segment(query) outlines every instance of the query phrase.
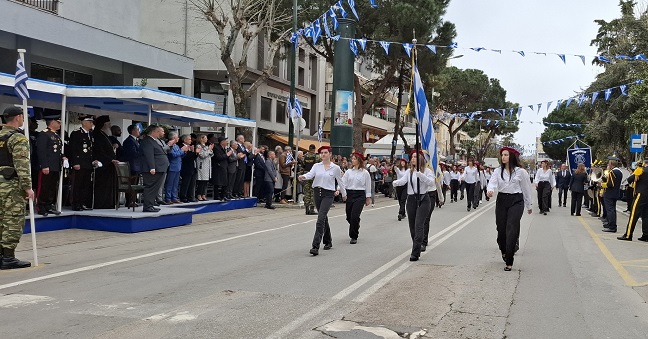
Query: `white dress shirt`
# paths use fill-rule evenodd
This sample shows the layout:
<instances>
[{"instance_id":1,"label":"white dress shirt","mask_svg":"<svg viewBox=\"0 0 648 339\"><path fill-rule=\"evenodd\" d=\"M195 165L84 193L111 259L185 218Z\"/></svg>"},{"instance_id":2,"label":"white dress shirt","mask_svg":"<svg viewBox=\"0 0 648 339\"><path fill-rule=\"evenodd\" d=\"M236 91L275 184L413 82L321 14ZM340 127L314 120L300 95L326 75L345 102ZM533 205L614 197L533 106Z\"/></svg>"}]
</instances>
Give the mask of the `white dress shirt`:
<instances>
[{"instance_id":1,"label":"white dress shirt","mask_svg":"<svg viewBox=\"0 0 648 339\"><path fill-rule=\"evenodd\" d=\"M443 183L449 186L451 181L451 176L450 172L446 171L444 171L443 174Z\"/></svg>"},{"instance_id":2,"label":"white dress shirt","mask_svg":"<svg viewBox=\"0 0 648 339\"><path fill-rule=\"evenodd\" d=\"M397 180L403 177L404 175L407 171L407 169L402 169L402 170L398 167L394 167L394 170L397 176Z\"/></svg>"},{"instance_id":3,"label":"white dress shirt","mask_svg":"<svg viewBox=\"0 0 648 339\"><path fill-rule=\"evenodd\" d=\"M541 168L536 172L536 173L534 181L535 185L542 181L548 181L550 184L551 188L553 188L556 186L555 177L551 169L547 169L546 171Z\"/></svg>"},{"instance_id":4,"label":"white dress shirt","mask_svg":"<svg viewBox=\"0 0 648 339\"><path fill-rule=\"evenodd\" d=\"M513 193L522 193L526 209L531 209L532 203L532 190L529 175L525 169L517 167L513 171L512 178L508 171L504 169L503 178L502 180L502 171L501 166L495 169L487 186L487 192L504 193L512 194Z\"/></svg>"},{"instance_id":5,"label":"white dress shirt","mask_svg":"<svg viewBox=\"0 0 648 339\"><path fill-rule=\"evenodd\" d=\"M460 180L460 178L461 174L458 172L452 171L454 172L450 172L451 181L452 180Z\"/></svg>"},{"instance_id":6,"label":"white dress shirt","mask_svg":"<svg viewBox=\"0 0 648 339\"><path fill-rule=\"evenodd\" d=\"M428 186L435 186L435 178L433 172L429 168L425 168L424 172L415 171L416 173L412 174L410 169L408 169L403 177L393 182L393 186L400 186L407 185L407 190L409 195L418 194L416 193L423 194L433 189Z\"/></svg>"},{"instance_id":7,"label":"white dress shirt","mask_svg":"<svg viewBox=\"0 0 648 339\"><path fill-rule=\"evenodd\" d=\"M362 168L360 169L350 169L346 171L342 177L342 184L345 188L345 190L358 190L365 191L365 196L370 199L371 195L371 177L368 171Z\"/></svg>"},{"instance_id":8,"label":"white dress shirt","mask_svg":"<svg viewBox=\"0 0 648 339\"><path fill-rule=\"evenodd\" d=\"M477 167L466 167L464 170L464 181L469 184L472 184L477 182L478 176L478 171Z\"/></svg>"},{"instance_id":9,"label":"white dress shirt","mask_svg":"<svg viewBox=\"0 0 648 339\"><path fill-rule=\"evenodd\" d=\"M336 180L338 182L342 196L346 196L346 189L342 181L342 173L340 167L332 162L329 165L329 169L326 168L323 162L321 162L313 165L312 169L307 173L302 176L306 179L304 180L309 180L313 179L312 187L319 187L327 190L336 191Z\"/></svg>"}]
</instances>

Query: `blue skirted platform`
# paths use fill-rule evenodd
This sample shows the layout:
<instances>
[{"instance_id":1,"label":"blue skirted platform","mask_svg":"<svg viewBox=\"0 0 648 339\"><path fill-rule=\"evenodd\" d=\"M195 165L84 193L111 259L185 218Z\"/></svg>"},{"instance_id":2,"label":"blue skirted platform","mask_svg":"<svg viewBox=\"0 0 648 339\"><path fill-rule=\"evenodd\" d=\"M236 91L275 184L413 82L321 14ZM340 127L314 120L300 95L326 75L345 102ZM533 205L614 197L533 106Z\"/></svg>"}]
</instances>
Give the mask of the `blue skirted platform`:
<instances>
[{"instance_id":1,"label":"blue skirted platform","mask_svg":"<svg viewBox=\"0 0 648 339\"><path fill-rule=\"evenodd\" d=\"M200 202L162 206L160 212L154 213L143 213L141 206L134 211L123 207L118 210L102 210L80 211L64 210L60 216L51 215L45 217L37 215L35 219L36 232L43 232L75 228L81 229L125 233L133 233L192 224L192 215L255 207L257 201L255 197L224 202L211 200ZM27 218L24 233L30 233L29 217Z\"/></svg>"}]
</instances>

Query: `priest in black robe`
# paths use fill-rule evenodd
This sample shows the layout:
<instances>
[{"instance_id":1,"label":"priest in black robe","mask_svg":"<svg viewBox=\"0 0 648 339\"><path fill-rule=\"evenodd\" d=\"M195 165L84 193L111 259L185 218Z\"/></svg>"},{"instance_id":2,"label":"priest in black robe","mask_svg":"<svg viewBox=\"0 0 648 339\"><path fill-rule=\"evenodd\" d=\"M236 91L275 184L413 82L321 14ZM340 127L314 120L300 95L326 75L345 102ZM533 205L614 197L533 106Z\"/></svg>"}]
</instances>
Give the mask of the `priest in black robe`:
<instances>
[{"instance_id":1,"label":"priest in black robe","mask_svg":"<svg viewBox=\"0 0 648 339\"><path fill-rule=\"evenodd\" d=\"M111 132L111 124L108 116L100 116L95 121L95 127L93 131L93 157L100 162L102 166L95 169L94 188L94 209L104 209L115 208L116 172L114 163L118 163L112 141L110 140Z\"/></svg>"}]
</instances>

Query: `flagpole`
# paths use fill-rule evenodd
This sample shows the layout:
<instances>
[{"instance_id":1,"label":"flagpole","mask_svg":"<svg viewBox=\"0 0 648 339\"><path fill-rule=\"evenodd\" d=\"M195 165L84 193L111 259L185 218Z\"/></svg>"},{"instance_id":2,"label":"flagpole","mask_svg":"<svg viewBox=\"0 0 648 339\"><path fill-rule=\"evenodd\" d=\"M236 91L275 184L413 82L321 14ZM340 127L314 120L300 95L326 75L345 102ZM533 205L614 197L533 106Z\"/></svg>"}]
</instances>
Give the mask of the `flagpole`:
<instances>
[{"instance_id":1,"label":"flagpole","mask_svg":"<svg viewBox=\"0 0 648 339\"><path fill-rule=\"evenodd\" d=\"M38 266L38 260L36 238L35 222L34 211L34 202L33 198L29 198L29 206L30 228L32 243L33 256L34 266ZM27 107L27 99L23 98L22 102L22 106L24 118L23 128L25 136L29 143L30 138L29 133L29 119ZM24 66L24 55L27 51L24 49L18 49L19 56L22 63ZM27 154L31 159L31 152Z\"/></svg>"},{"instance_id":2,"label":"flagpole","mask_svg":"<svg viewBox=\"0 0 648 339\"><path fill-rule=\"evenodd\" d=\"M294 152L294 158L293 158L296 164L294 166L293 189L293 204L298 204L297 193L297 182L298 172L297 174L298 166L298 158L297 154L299 150L299 143L301 135L301 117L298 117L297 122L297 127L296 134L297 134Z\"/></svg>"},{"instance_id":3,"label":"flagpole","mask_svg":"<svg viewBox=\"0 0 648 339\"><path fill-rule=\"evenodd\" d=\"M67 120L66 114L67 96L64 94L62 98L61 111L61 127L59 131L61 137L62 143L61 150L61 154L65 155L65 135ZM57 196L57 211L60 212L62 211L62 203L63 182L65 169L62 165L59 178L59 184Z\"/></svg>"}]
</instances>

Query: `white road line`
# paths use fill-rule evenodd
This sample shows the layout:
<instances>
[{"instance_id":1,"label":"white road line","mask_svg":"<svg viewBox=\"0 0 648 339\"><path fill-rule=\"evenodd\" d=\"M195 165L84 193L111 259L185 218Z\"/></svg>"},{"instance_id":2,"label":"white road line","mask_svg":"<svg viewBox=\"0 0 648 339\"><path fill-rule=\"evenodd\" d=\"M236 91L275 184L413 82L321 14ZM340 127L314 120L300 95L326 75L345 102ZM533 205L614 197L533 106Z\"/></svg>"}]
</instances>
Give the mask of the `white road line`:
<instances>
[{"instance_id":1,"label":"white road line","mask_svg":"<svg viewBox=\"0 0 648 339\"><path fill-rule=\"evenodd\" d=\"M217 240L184 246L149 253L137 256L111 261L83 267L66 271L51 274L39 277L28 279L6 284L0 286L0 290L45 280L93 270L122 263L138 260L170 253L194 248L207 246L247 237L264 233L271 232L288 228L304 224L311 223L316 219L311 219L306 221L287 225L275 228L258 231ZM396 206L396 204L392 205L369 209L365 211L370 213L370 212ZM345 216L344 214L329 217L329 219Z\"/></svg>"},{"instance_id":2,"label":"white road line","mask_svg":"<svg viewBox=\"0 0 648 339\"><path fill-rule=\"evenodd\" d=\"M272 334L268 338L285 338L303 324L321 313L334 306L340 300L357 290L366 283L387 270L410 255L411 250L408 250L366 276L339 292L326 302L297 318L288 324ZM452 229L452 231L429 247L430 250L436 247L480 216L496 205L492 204L489 206L484 206L483 210L476 214L470 214L457 221L429 238L429 241L433 241ZM408 267L414 263L408 261L360 294L354 301L361 299L360 301L365 299Z\"/></svg>"}]
</instances>

